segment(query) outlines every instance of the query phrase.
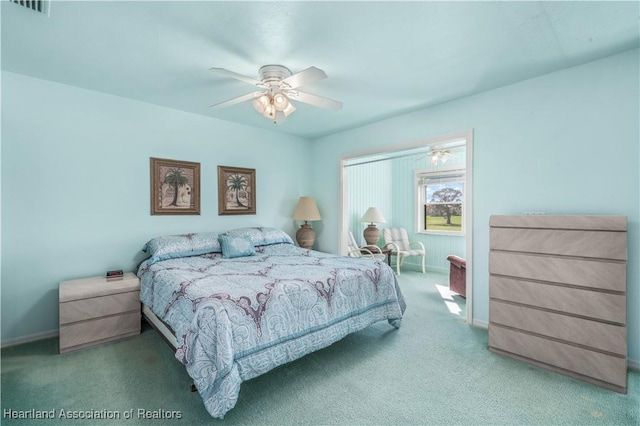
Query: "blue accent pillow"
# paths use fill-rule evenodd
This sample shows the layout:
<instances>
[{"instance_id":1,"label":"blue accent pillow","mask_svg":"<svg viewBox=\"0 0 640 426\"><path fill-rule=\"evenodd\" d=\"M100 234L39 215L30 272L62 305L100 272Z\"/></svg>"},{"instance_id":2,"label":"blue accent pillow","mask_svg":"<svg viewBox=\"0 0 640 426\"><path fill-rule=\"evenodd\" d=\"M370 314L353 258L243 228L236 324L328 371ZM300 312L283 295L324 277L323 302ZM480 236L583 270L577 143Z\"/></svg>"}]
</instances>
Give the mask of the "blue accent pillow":
<instances>
[{"instance_id":1,"label":"blue accent pillow","mask_svg":"<svg viewBox=\"0 0 640 426\"><path fill-rule=\"evenodd\" d=\"M250 238L249 237L233 236L223 234L219 236L219 240L222 251L223 258L234 258L255 255L255 248Z\"/></svg>"},{"instance_id":2,"label":"blue accent pillow","mask_svg":"<svg viewBox=\"0 0 640 426\"><path fill-rule=\"evenodd\" d=\"M221 247L218 239L219 233L193 233L195 234L173 235L156 237L146 243L142 250L151 256L150 264L163 260L173 258L192 256L216 252L221 252Z\"/></svg>"},{"instance_id":3,"label":"blue accent pillow","mask_svg":"<svg viewBox=\"0 0 640 426\"><path fill-rule=\"evenodd\" d=\"M276 244L294 244L294 243L290 236L280 229L268 227L248 227L244 228L240 228L229 231L224 234L234 237L243 237L248 238L254 246L264 246Z\"/></svg>"}]
</instances>

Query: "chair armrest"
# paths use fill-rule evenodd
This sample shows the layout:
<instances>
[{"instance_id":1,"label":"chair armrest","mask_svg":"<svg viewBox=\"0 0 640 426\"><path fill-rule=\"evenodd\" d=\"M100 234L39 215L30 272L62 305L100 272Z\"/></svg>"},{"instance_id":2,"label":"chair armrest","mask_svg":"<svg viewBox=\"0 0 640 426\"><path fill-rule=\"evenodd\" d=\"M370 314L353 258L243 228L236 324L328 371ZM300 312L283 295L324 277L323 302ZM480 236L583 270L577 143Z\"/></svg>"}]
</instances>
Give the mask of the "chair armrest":
<instances>
[{"instance_id":1,"label":"chair armrest","mask_svg":"<svg viewBox=\"0 0 640 426\"><path fill-rule=\"evenodd\" d=\"M358 250L351 250L347 252L347 257L359 257L361 256L361 252L358 248Z\"/></svg>"},{"instance_id":2,"label":"chair armrest","mask_svg":"<svg viewBox=\"0 0 640 426\"><path fill-rule=\"evenodd\" d=\"M373 259L375 258L372 252L366 248L362 247L357 251L357 252L359 252L362 257L372 258Z\"/></svg>"},{"instance_id":3,"label":"chair armrest","mask_svg":"<svg viewBox=\"0 0 640 426\"><path fill-rule=\"evenodd\" d=\"M410 248L412 244L413 245L417 245L422 249L420 250L425 251L425 247L424 246L421 242L417 241L413 241L409 243Z\"/></svg>"},{"instance_id":4,"label":"chair armrest","mask_svg":"<svg viewBox=\"0 0 640 426\"><path fill-rule=\"evenodd\" d=\"M463 268L466 269L466 260L454 255L448 255L447 260L452 264L459 268Z\"/></svg>"}]
</instances>

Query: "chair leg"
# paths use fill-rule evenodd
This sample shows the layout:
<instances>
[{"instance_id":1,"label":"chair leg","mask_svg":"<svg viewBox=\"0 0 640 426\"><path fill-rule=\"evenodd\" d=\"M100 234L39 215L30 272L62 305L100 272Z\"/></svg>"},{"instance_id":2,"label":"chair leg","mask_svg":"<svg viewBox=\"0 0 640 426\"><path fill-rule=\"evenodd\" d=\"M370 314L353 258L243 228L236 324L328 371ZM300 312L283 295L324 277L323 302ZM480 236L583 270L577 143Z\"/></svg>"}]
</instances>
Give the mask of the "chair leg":
<instances>
[{"instance_id":1,"label":"chair leg","mask_svg":"<svg viewBox=\"0 0 640 426\"><path fill-rule=\"evenodd\" d=\"M400 267L402 263L403 257L401 256L397 256L396 264L397 274L400 275Z\"/></svg>"},{"instance_id":2,"label":"chair leg","mask_svg":"<svg viewBox=\"0 0 640 426\"><path fill-rule=\"evenodd\" d=\"M425 271L425 255L422 255L422 272L424 275Z\"/></svg>"}]
</instances>

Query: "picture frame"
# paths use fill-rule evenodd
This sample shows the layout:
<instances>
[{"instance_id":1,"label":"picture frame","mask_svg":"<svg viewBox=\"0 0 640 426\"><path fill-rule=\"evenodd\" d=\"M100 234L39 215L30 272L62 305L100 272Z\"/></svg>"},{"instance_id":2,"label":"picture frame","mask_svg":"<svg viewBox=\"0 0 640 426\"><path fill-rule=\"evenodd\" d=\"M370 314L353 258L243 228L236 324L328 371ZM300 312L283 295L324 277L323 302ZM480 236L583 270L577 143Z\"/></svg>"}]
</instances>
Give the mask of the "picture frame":
<instances>
[{"instance_id":1,"label":"picture frame","mask_svg":"<svg viewBox=\"0 0 640 426\"><path fill-rule=\"evenodd\" d=\"M256 214L256 169L222 166L218 166L218 215L247 215Z\"/></svg>"},{"instance_id":2,"label":"picture frame","mask_svg":"<svg viewBox=\"0 0 640 426\"><path fill-rule=\"evenodd\" d=\"M151 215L200 215L200 163L150 157L150 171L151 195L150 199L151 209Z\"/></svg>"}]
</instances>

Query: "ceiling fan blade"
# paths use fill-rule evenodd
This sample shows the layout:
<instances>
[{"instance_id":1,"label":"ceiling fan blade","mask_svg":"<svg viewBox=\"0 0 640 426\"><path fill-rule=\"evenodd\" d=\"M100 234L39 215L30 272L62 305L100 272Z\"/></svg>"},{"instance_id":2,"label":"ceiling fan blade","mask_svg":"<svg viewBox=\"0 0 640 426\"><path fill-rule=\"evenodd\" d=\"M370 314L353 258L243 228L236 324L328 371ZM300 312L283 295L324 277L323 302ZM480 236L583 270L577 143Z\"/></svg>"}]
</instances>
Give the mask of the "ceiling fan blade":
<instances>
[{"instance_id":1,"label":"ceiling fan blade","mask_svg":"<svg viewBox=\"0 0 640 426\"><path fill-rule=\"evenodd\" d=\"M223 68L210 68L209 70L219 75L234 78L245 82L254 85L258 85L260 86L264 84L260 81L243 75Z\"/></svg>"},{"instance_id":2,"label":"ceiling fan blade","mask_svg":"<svg viewBox=\"0 0 640 426\"><path fill-rule=\"evenodd\" d=\"M334 110L340 110L343 106L342 102L318 96L303 92L295 91L287 91L286 94L291 99L323 108Z\"/></svg>"},{"instance_id":3,"label":"ceiling fan blade","mask_svg":"<svg viewBox=\"0 0 640 426\"><path fill-rule=\"evenodd\" d=\"M254 92L216 104L210 105L211 108L222 108L230 106L249 100L256 98L263 94L263 92Z\"/></svg>"},{"instance_id":4,"label":"ceiling fan blade","mask_svg":"<svg viewBox=\"0 0 640 426\"><path fill-rule=\"evenodd\" d=\"M292 89L311 83L317 81L327 78L326 73L322 70L318 68L312 66L298 73L292 75L281 81Z\"/></svg>"}]
</instances>

